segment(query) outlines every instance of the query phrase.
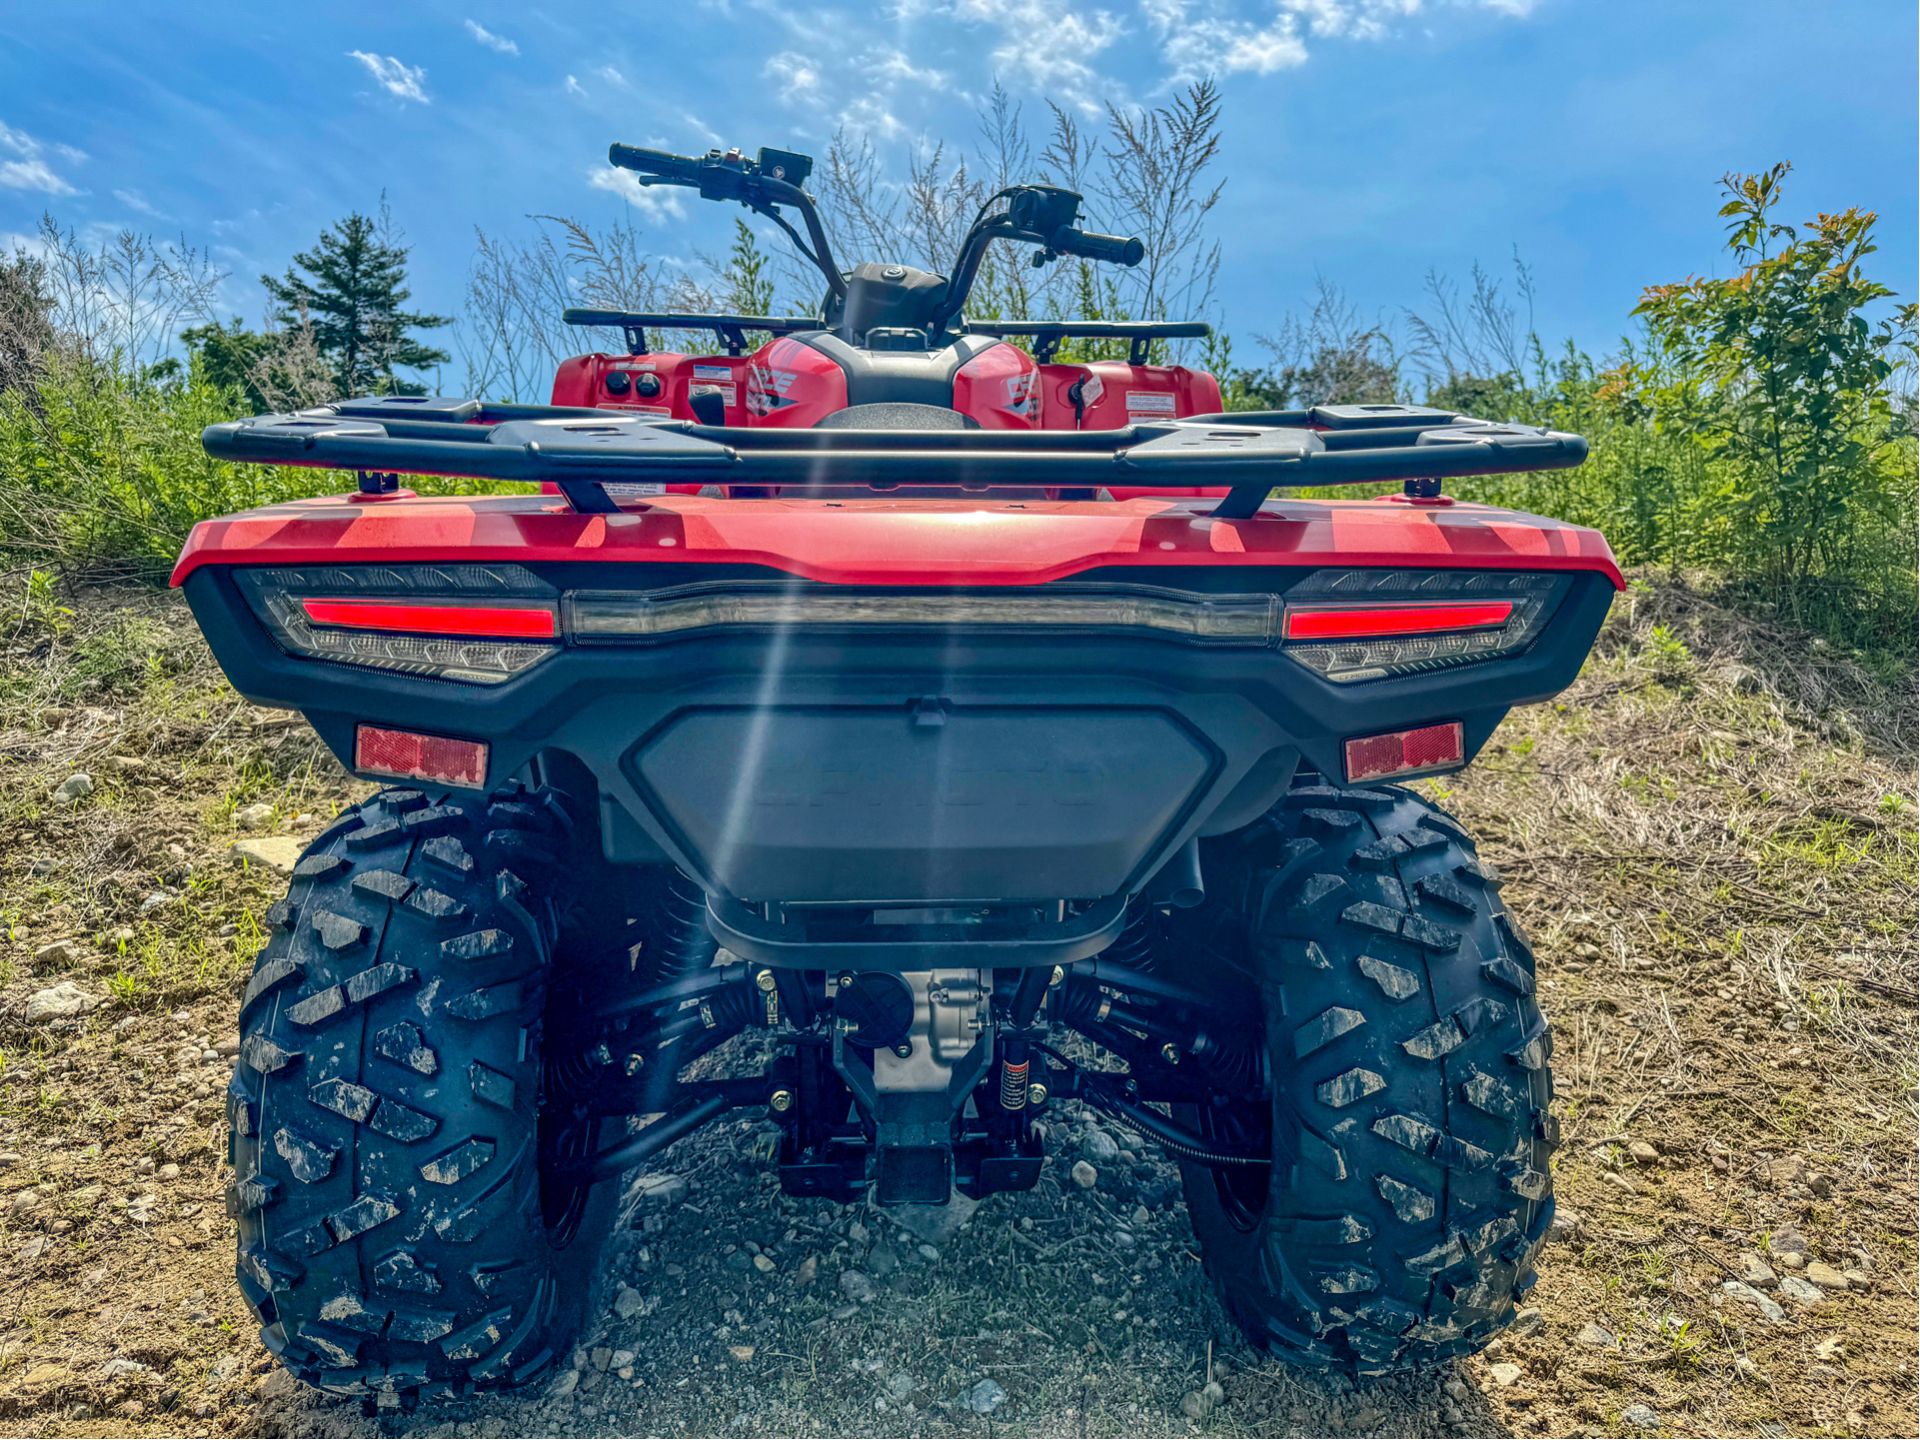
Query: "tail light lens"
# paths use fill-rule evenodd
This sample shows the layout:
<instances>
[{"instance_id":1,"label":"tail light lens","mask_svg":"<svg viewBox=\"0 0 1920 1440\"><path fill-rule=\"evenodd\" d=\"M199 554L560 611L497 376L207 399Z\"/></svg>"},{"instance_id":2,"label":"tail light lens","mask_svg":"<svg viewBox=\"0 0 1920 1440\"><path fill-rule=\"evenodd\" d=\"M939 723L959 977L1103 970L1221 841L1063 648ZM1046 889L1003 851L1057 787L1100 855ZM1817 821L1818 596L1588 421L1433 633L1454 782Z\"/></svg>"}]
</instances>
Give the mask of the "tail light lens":
<instances>
[{"instance_id":1,"label":"tail light lens","mask_svg":"<svg viewBox=\"0 0 1920 1440\"><path fill-rule=\"evenodd\" d=\"M1430 671L1520 653L1533 643L1565 587L1564 577L1526 572L1355 569L1315 571L1287 592L1283 630L1285 654L1332 682L1348 683Z\"/></svg>"},{"instance_id":2,"label":"tail light lens","mask_svg":"<svg viewBox=\"0 0 1920 1440\"><path fill-rule=\"evenodd\" d=\"M649 592L577 592L568 601L568 633L579 642L663 639L710 629L745 627L958 627L993 631L1038 630L1134 632L1198 644L1270 647L1279 635L1280 602L1268 594L1203 594L1147 587L1058 584L1035 589L874 591L828 586L798 587L777 582L743 582L723 585L690 585Z\"/></svg>"},{"instance_id":3,"label":"tail light lens","mask_svg":"<svg viewBox=\"0 0 1920 1440\"><path fill-rule=\"evenodd\" d=\"M436 566L269 568L241 570L235 575L244 595L282 650L292 655L473 684L501 684L558 652L560 635L558 603L554 590L521 566Z\"/></svg>"}]
</instances>

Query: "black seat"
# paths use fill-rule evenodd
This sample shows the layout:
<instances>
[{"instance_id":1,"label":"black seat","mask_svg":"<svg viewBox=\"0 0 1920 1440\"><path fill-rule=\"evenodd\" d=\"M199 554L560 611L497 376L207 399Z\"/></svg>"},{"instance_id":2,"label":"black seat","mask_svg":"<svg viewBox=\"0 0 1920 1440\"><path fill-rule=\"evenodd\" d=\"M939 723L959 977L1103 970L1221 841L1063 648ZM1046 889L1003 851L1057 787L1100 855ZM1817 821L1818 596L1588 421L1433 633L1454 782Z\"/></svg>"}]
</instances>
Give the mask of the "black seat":
<instances>
[{"instance_id":1,"label":"black seat","mask_svg":"<svg viewBox=\"0 0 1920 1440\"><path fill-rule=\"evenodd\" d=\"M826 416L813 427L825 429L935 430L979 429L976 419L948 407L908 402L876 402L849 406Z\"/></svg>"}]
</instances>

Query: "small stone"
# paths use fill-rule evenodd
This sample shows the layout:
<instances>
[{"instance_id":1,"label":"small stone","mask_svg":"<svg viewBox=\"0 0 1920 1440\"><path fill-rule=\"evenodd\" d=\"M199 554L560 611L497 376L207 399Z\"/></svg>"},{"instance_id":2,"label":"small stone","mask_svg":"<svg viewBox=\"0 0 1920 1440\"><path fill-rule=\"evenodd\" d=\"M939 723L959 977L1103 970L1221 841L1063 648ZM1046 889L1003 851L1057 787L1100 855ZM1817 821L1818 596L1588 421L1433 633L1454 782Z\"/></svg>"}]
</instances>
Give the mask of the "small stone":
<instances>
[{"instance_id":1,"label":"small stone","mask_svg":"<svg viewBox=\"0 0 1920 1440\"><path fill-rule=\"evenodd\" d=\"M1845 1290L1848 1286L1848 1280L1843 1272L1821 1261L1813 1260L1808 1263L1805 1271L1806 1279L1815 1285L1827 1290Z\"/></svg>"},{"instance_id":2,"label":"small stone","mask_svg":"<svg viewBox=\"0 0 1920 1440\"><path fill-rule=\"evenodd\" d=\"M1567 1242L1577 1239L1583 1233L1585 1226L1584 1216L1572 1208L1562 1206L1557 1208L1548 1229L1549 1242Z\"/></svg>"},{"instance_id":3,"label":"small stone","mask_svg":"<svg viewBox=\"0 0 1920 1440\"><path fill-rule=\"evenodd\" d=\"M1082 1144L1082 1148L1087 1157L1097 1164L1107 1164L1118 1158L1120 1151L1117 1141L1103 1129L1096 1126L1090 1127Z\"/></svg>"},{"instance_id":4,"label":"small stone","mask_svg":"<svg viewBox=\"0 0 1920 1440\"><path fill-rule=\"evenodd\" d=\"M147 1372L149 1367L141 1362L125 1357L116 1356L106 1362L102 1372L103 1379L110 1382L114 1380Z\"/></svg>"},{"instance_id":5,"label":"small stone","mask_svg":"<svg viewBox=\"0 0 1920 1440\"><path fill-rule=\"evenodd\" d=\"M751 1361L756 1352L756 1347L752 1345L734 1345L729 1347L729 1353L735 1361L743 1363Z\"/></svg>"},{"instance_id":6,"label":"small stone","mask_svg":"<svg viewBox=\"0 0 1920 1440\"><path fill-rule=\"evenodd\" d=\"M1855 1268L1851 1268L1841 1271L1850 1289L1867 1290L1873 1287L1874 1282L1870 1274L1863 1270Z\"/></svg>"},{"instance_id":7,"label":"small stone","mask_svg":"<svg viewBox=\"0 0 1920 1440\"><path fill-rule=\"evenodd\" d=\"M605 1372L610 1366L613 1351L608 1347L596 1347L590 1352L589 1359L596 1371Z\"/></svg>"},{"instance_id":8,"label":"small stone","mask_svg":"<svg viewBox=\"0 0 1920 1440\"><path fill-rule=\"evenodd\" d=\"M1004 1388L995 1380L988 1378L978 1382L967 1392L966 1401L968 1408L975 1413L983 1416L993 1414L1007 1398Z\"/></svg>"},{"instance_id":9,"label":"small stone","mask_svg":"<svg viewBox=\"0 0 1920 1440\"><path fill-rule=\"evenodd\" d=\"M1136 1205L1131 1216L1131 1222L1136 1230L1148 1226L1151 1222L1152 1217L1150 1212L1142 1205Z\"/></svg>"},{"instance_id":10,"label":"small stone","mask_svg":"<svg viewBox=\"0 0 1920 1440\"><path fill-rule=\"evenodd\" d=\"M867 1227L856 1219L848 1226L848 1235L851 1242L856 1245L865 1245L870 1237Z\"/></svg>"},{"instance_id":11,"label":"small stone","mask_svg":"<svg viewBox=\"0 0 1920 1440\"><path fill-rule=\"evenodd\" d=\"M1526 1307L1517 1310L1508 1332L1515 1337L1525 1337L1542 1333L1545 1328L1544 1315L1539 1307Z\"/></svg>"},{"instance_id":12,"label":"small stone","mask_svg":"<svg viewBox=\"0 0 1920 1440\"><path fill-rule=\"evenodd\" d=\"M1757 1310L1769 1321L1776 1324L1784 1324L1787 1320L1784 1310L1772 1299L1745 1282L1734 1280L1722 1281L1720 1288L1723 1293Z\"/></svg>"},{"instance_id":13,"label":"small stone","mask_svg":"<svg viewBox=\"0 0 1920 1440\"><path fill-rule=\"evenodd\" d=\"M1777 1258L1785 1254L1794 1253L1804 1256L1810 1252L1811 1245L1803 1234L1790 1227L1784 1227L1770 1234L1768 1245L1770 1254Z\"/></svg>"},{"instance_id":14,"label":"small stone","mask_svg":"<svg viewBox=\"0 0 1920 1440\"><path fill-rule=\"evenodd\" d=\"M91 794L94 788L93 778L88 773L76 771L65 778L53 792L53 798L56 803L66 807L77 803Z\"/></svg>"},{"instance_id":15,"label":"small stone","mask_svg":"<svg viewBox=\"0 0 1920 1440\"><path fill-rule=\"evenodd\" d=\"M78 964L85 954L77 943L68 938L49 943L36 949L33 954L34 965L50 968L65 968Z\"/></svg>"},{"instance_id":16,"label":"small stone","mask_svg":"<svg viewBox=\"0 0 1920 1440\"><path fill-rule=\"evenodd\" d=\"M237 863L246 863L265 868L278 875L290 876L305 850L305 844L299 838L288 836L257 836L240 840L230 847L229 856Z\"/></svg>"},{"instance_id":17,"label":"small stone","mask_svg":"<svg viewBox=\"0 0 1920 1440\"><path fill-rule=\"evenodd\" d=\"M1623 1409L1620 1417L1622 1425L1640 1431L1651 1431L1658 1430L1662 1423L1657 1413L1648 1404L1637 1402Z\"/></svg>"},{"instance_id":18,"label":"small stone","mask_svg":"<svg viewBox=\"0 0 1920 1440\"><path fill-rule=\"evenodd\" d=\"M637 1353L630 1349L616 1349L611 1352L609 1363L610 1367L617 1371L631 1366L637 1357Z\"/></svg>"},{"instance_id":19,"label":"small stone","mask_svg":"<svg viewBox=\"0 0 1920 1440\"><path fill-rule=\"evenodd\" d=\"M1610 1171L1603 1174L1603 1180L1628 1195L1637 1195L1638 1191L1637 1187L1623 1175L1617 1172Z\"/></svg>"},{"instance_id":20,"label":"small stone","mask_svg":"<svg viewBox=\"0 0 1920 1440\"><path fill-rule=\"evenodd\" d=\"M1098 1183L1098 1172L1093 1165L1084 1160L1078 1160L1073 1165L1070 1172L1073 1182L1082 1189L1091 1189Z\"/></svg>"},{"instance_id":21,"label":"small stone","mask_svg":"<svg viewBox=\"0 0 1920 1440\"><path fill-rule=\"evenodd\" d=\"M1776 1272L1768 1263L1752 1251L1743 1251L1735 1258L1740 1280L1752 1285L1774 1285L1777 1280Z\"/></svg>"},{"instance_id":22,"label":"small stone","mask_svg":"<svg viewBox=\"0 0 1920 1440\"><path fill-rule=\"evenodd\" d=\"M275 806L264 802L256 802L240 808L235 813L235 821L238 828L244 831L259 831L271 826L275 813Z\"/></svg>"},{"instance_id":23,"label":"small stone","mask_svg":"<svg viewBox=\"0 0 1920 1440\"><path fill-rule=\"evenodd\" d=\"M634 1287L626 1286L620 1289L613 1303L613 1312L619 1319L628 1320L639 1314L644 1309L645 1303L644 1297Z\"/></svg>"},{"instance_id":24,"label":"small stone","mask_svg":"<svg viewBox=\"0 0 1920 1440\"><path fill-rule=\"evenodd\" d=\"M794 1282L801 1286L811 1285L817 1277L819 1261L818 1256L809 1254L794 1271Z\"/></svg>"},{"instance_id":25,"label":"small stone","mask_svg":"<svg viewBox=\"0 0 1920 1440\"><path fill-rule=\"evenodd\" d=\"M667 1209L684 1201L690 1189L687 1180L675 1174L646 1174L635 1179L630 1193L639 1204L656 1209Z\"/></svg>"},{"instance_id":26,"label":"small stone","mask_svg":"<svg viewBox=\"0 0 1920 1440\"><path fill-rule=\"evenodd\" d=\"M1204 1419L1210 1410L1203 1394L1197 1390L1186 1392L1181 1401L1181 1410L1191 1419L1197 1421Z\"/></svg>"},{"instance_id":27,"label":"small stone","mask_svg":"<svg viewBox=\"0 0 1920 1440\"><path fill-rule=\"evenodd\" d=\"M139 908L141 913L146 914L163 907L169 903L172 898L170 894L164 891L154 891L145 896L140 903Z\"/></svg>"},{"instance_id":28,"label":"small stone","mask_svg":"<svg viewBox=\"0 0 1920 1440\"><path fill-rule=\"evenodd\" d=\"M1575 1343L1594 1348L1611 1348L1617 1342L1614 1333L1605 1327L1593 1322L1587 1322L1575 1336Z\"/></svg>"},{"instance_id":29,"label":"small stone","mask_svg":"<svg viewBox=\"0 0 1920 1440\"><path fill-rule=\"evenodd\" d=\"M838 1282L839 1288L843 1294L856 1303L866 1303L872 1300L875 1292L872 1282L866 1274L858 1270L846 1270L840 1274Z\"/></svg>"},{"instance_id":30,"label":"small stone","mask_svg":"<svg viewBox=\"0 0 1920 1440\"><path fill-rule=\"evenodd\" d=\"M1510 1387L1519 1381L1523 1374L1522 1368L1518 1364L1503 1362L1488 1366L1488 1373L1497 1385L1503 1388Z\"/></svg>"},{"instance_id":31,"label":"small stone","mask_svg":"<svg viewBox=\"0 0 1920 1440\"><path fill-rule=\"evenodd\" d=\"M576 1369L569 1369L556 1376L549 1391L550 1396L562 1397L572 1394L578 1387L581 1381L581 1372Z\"/></svg>"},{"instance_id":32,"label":"small stone","mask_svg":"<svg viewBox=\"0 0 1920 1440\"><path fill-rule=\"evenodd\" d=\"M78 1016L87 1013L102 1003L101 998L90 994L72 981L63 981L55 986L35 992L27 999L25 1019L29 1025Z\"/></svg>"},{"instance_id":33,"label":"small stone","mask_svg":"<svg viewBox=\"0 0 1920 1440\"><path fill-rule=\"evenodd\" d=\"M1841 1336L1835 1335L1822 1338L1815 1346L1815 1353L1817 1358L1823 1361L1831 1362L1845 1354L1845 1342Z\"/></svg>"},{"instance_id":34,"label":"small stone","mask_svg":"<svg viewBox=\"0 0 1920 1440\"><path fill-rule=\"evenodd\" d=\"M765 1254L761 1253L753 1256L752 1261L753 1268L761 1274L772 1274L776 1268L775 1262Z\"/></svg>"},{"instance_id":35,"label":"small stone","mask_svg":"<svg viewBox=\"0 0 1920 1440\"><path fill-rule=\"evenodd\" d=\"M163 1181L175 1180L181 1175L181 1167L176 1163L170 1162L160 1166L157 1172L158 1178Z\"/></svg>"},{"instance_id":36,"label":"small stone","mask_svg":"<svg viewBox=\"0 0 1920 1440\"><path fill-rule=\"evenodd\" d=\"M1786 1251L1775 1254L1774 1259L1782 1269L1796 1271L1805 1269L1807 1262L1807 1256L1801 1251Z\"/></svg>"},{"instance_id":37,"label":"small stone","mask_svg":"<svg viewBox=\"0 0 1920 1440\"><path fill-rule=\"evenodd\" d=\"M1225 1402L1225 1389L1218 1381L1209 1381L1201 1390L1202 1397L1208 1404L1210 1408L1217 1407Z\"/></svg>"},{"instance_id":38,"label":"small stone","mask_svg":"<svg viewBox=\"0 0 1920 1440\"><path fill-rule=\"evenodd\" d=\"M1651 1166L1659 1163L1660 1153L1653 1145L1643 1140L1633 1140L1628 1147L1628 1153L1637 1164L1644 1166Z\"/></svg>"},{"instance_id":39,"label":"small stone","mask_svg":"<svg viewBox=\"0 0 1920 1440\"><path fill-rule=\"evenodd\" d=\"M1781 1295L1798 1303L1805 1304L1820 1303L1828 1297L1823 1289L1798 1275L1789 1274L1779 1280L1779 1291Z\"/></svg>"}]
</instances>

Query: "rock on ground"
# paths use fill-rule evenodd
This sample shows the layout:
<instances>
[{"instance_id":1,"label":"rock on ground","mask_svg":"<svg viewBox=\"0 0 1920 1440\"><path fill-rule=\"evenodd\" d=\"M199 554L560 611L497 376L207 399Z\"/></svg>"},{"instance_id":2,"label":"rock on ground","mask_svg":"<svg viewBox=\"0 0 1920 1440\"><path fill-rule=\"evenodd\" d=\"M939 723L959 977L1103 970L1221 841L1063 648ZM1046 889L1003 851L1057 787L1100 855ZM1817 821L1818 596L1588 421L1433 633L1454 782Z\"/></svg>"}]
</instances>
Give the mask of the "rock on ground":
<instances>
[{"instance_id":1,"label":"rock on ground","mask_svg":"<svg viewBox=\"0 0 1920 1440\"><path fill-rule=\"evenodd\" d=\"M28 1024L44 1023L56 1019L69 1018L89 1012L101 1003L101 999L87 992L73 981L63 981L56 985L36 992L27 999L25 1018Z\"/></svg>"},{"instance_id":2,"label":"rock on ground","mask_svg":"<svg viewBox=\"0 0 1920 1440\"><path fill-rule=\"evenodd\" d=\"M305 850L305 842L295 836L260 836L243 839L233 845L229 853L236 862L245 861L264 866L279 875L289 875Z\"/></svg>"}]
</instances>

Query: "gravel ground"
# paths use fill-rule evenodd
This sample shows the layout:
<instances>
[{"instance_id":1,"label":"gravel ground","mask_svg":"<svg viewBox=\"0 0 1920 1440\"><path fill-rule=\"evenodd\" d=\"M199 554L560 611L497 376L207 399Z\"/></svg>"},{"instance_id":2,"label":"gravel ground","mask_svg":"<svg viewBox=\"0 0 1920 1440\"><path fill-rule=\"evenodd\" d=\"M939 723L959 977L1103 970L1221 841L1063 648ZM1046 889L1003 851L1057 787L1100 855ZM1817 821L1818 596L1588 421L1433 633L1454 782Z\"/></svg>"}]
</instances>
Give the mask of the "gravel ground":
<instances>
[{"instance_id":1,"label":"gravel ground","mask_svg":"<svg viewBox=\"0 0 1920 1440\"><path fill-rule=\"evenodd\" d=\"M772 1130L749 1120L711 1130L668 1153L676 1168L636 1177L594 1310L600 1321L547 1392L524 1400L486 1400L408 1417L364 1417L357 1404L316 1401L273 1377L258 1400L257 1427L265 1434L1032 1434L1184 1434L1198 1421L1215 1434L1492 1434L1497 1427L1468 1379L1439 1375L1362 1387L1303 1375L1252 1355L1219 1308L1200 1269L1173 1166L1125 1148L1126 1138L1060 1112L1050 1128L1058 1147L1036 1191L908 1212L780 1196L768 1161ZM1090 1189L1070 1175L1081 1159L1098 1171Z\"/></svg>"},{"instance_id":2,"label":"gravel ground","mask_svg":"<svg viewBox=\"0 0 1920 1440\"><path fill-rule=\"evenodd\" d=\"M710 1434L1915 1435L1915 710L1910 676L1890 685L1802 636L1767 630L1663 577L1622 597L1583 678L1556 703L1515 713L1468 775L1427 786L1481 841L1540 954L1540 995L1555 1032L1558 1218L1528 1324L1445 1372L1360 1386L1298 1373L1247 1352L1204 1281L1172 1167L1062 1109L1040 1188L938 1212L852 1211L777 1194L761 1123L747 1118L683 1141L630 1183L630 1210L604 1260L591 1331L556 1383L536 1394L381 1416L302 1392L268 1361L233 1284L221 1097L232 1061L236 995L262 939L255 919L284 887L272 870L365 790L345 778L298 718L251 708L221 682L176 598L145 592L74 596L71 619L0 614L0 1435Z\"/></svg>"}]
</instances>

